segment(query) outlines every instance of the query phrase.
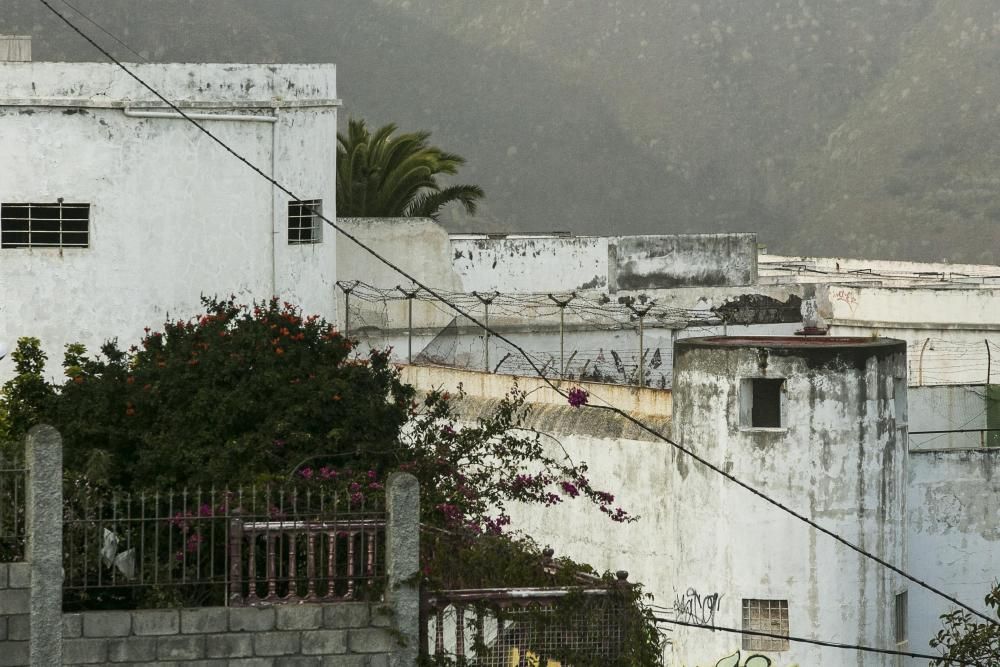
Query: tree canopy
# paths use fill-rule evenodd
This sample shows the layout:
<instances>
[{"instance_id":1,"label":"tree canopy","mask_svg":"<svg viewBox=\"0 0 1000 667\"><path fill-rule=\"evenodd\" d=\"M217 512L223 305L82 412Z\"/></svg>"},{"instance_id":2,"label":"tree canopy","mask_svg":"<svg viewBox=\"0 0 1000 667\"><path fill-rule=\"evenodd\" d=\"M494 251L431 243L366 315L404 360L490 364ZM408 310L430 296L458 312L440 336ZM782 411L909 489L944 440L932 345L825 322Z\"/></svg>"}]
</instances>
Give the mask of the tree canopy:
<instances>
[{"instance_id":1,"label":"tree canopy","mask_svg":"<svg viewBox=\"0 0 1000 667\"><path fill-rule=\"evenodd\" d=\"M429 144L430 133L425 131L398 134L395 124L389 124L370 132L364 120L349 119L346 133L338 133L337 198L337 213L343 217L435 217L450 203L460 203L471 216L476 213L478 201L485 195L478 185L442 185L438 177L442 175L454 175L465 161L461 156L446 152Z\"/></svg>"}]
</instances>

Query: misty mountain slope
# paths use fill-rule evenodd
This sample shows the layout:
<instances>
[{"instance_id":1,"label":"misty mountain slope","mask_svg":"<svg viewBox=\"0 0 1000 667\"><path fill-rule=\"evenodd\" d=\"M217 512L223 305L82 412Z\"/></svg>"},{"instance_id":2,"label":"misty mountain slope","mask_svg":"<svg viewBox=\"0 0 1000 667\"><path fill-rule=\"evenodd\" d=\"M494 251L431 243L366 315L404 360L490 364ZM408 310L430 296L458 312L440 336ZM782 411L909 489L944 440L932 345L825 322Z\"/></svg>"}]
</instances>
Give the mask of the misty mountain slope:
<instances>
[{"instance_id":1,"label":"misty mountain slope","mask_svg":"<svg viewBox=\"0 0 1000 667\"><path fill-rule=\"evenodd\" d=\"M987 0L708 0L697 2L626 0L586 3L569 0L510 0L492 4L433 0L296 0L279 4L266 0L168 0L154 4L125 0L77 0L78 6L152 58L163 60L336 61L345 114L434 131L434 141L470 159L459 180L480 183L488 191L481 217L487 226L529 230L567 229L579 233L634 233L694 231L757 231L772 250L789 253L867 255L998 262L996 107L1000 84L997 67L998 13ZM0 17L0 32L34 32L38 58L95 59L85 44L56 25L32 0L12 0Z\"/></svg>"},{"instance_id":2,"label":"misty mountain slope","mask_svg":"<svg viewBox=\"0 0 1000 667\"><path fill-rule=\"evenodd\" d=\"M886 255L904 254L923 258L996 262L1000 228L1000 139L996 131L1000 117L1000 73L996 70L1000 51L1000 11L991 0L971 0L960 4L941 2L927 18L908 35L900 64L885 76L882 85L849 112L821 150L800 162L804 177L799 202L802 217L830 230L832 245L842 250L864 246Z\"/></svg>"},{"instance_id":3,"label":"misty mountain slope","mask_svg":"<svg viewBox=\"0 0 1000 667\"><path fill-rule=\"evenodd\" d=\"M172 0L136 11L134 2L116 0L79 6L110 30L124 36L127 22L130 46L162 60L336 61L345 115L363 116L374 123L395 122L405 129L429 128L435 142L470 159L460 179L481 184L488 191L484 210L507 229L571 229L579 233L681 230L675 220L689 220L700 203L679 177L667 173L663 165L620 128L600 97L548 76L515 54L486 52L414 22L395 17L367 2L329 4L318 0L296 2L294 15L278 4L263 0L206 3ZM7 13L7 24L20 31L37 23L35 52L38 59L94 59L91 47L37 11L37 3L15 0L22 13Z\"/></svg>"}]
</instances>

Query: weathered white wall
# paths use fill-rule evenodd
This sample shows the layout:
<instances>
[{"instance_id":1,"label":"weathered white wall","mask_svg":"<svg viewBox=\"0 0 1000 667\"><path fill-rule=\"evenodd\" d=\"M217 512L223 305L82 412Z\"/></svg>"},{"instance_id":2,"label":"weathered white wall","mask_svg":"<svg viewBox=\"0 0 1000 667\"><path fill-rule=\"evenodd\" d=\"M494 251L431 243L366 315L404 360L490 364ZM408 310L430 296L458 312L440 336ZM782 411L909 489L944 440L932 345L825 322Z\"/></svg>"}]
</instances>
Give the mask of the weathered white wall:
<instances>
[{"instance_id":1,"label":"weathered white wall","mask_svg":"<svg viewBox=\"0 0 1000 667\"><path fill-rule=\"evenodd\" d=\"M184 120L127 118L120 107L152 108L151 95L112 65L93 63L0 63L0 141L6 157L0 163L0 202L84 202L91 203L90 248L0 250L0 280L6 297L0 301L0 341L12 346L19 336L41 337L55 372L65 343L80 341L92 349L108 338L118 337L125 346L138 340L144 326L158 327L168 316L188 318L198 312L200 295L235 295L244 302L277 296L331 318L335 316L334 284L334 234L326 233L320 245L287 245L287 198ZM198 113L247 113L278 116L278 123L206 120L206 127L267 173L275 166L275 175L303 198L323 198L325 214L335 216L335 176L336 90L334 65L143 65L131 66L166 95ZM0 377L11 374L10 359L0 362Z\"/></svg>"},{"instance_id":2,"label":"weathered white wall","mask_svg":"<svg viewBox=\"0 0 1000 667\"><path fill-rule=\"evenodd\" d=\"M764 254L758 256L760 282L835 282L856 284L860 283L926 285L931 287L944 281L972 285L1000 285L1000 267L992 265L978 265L885 260L874 258L800 257Z\"/></svg>"},{"instance_id":3,"label":"weathered white wall","mask_svg":"<svg viewBox=\"0 0 1000 667\"><path fill-rule=\"evenodd\" d=\"M909 388L909 446L911 450L978 448L993 440L984 433L976 432L932 434L923 435L912 433L916 431L967 430L988 429L988 412L986 387L982 385L936 386L915 387Z\"/></svg>"},{"instance_id":4,"label":"weathered white wall","mask_svg":"<svg viewBox=\"0 0 1000 667\"><path fill-rule=\"evenodd\" d=\"M504 238L469 237L462 235L456 235L451 238L453 265L461 280L462 289L467 292L477 291L487 293L495 290L507 293L565 293L589 289L606 291L608 286L608 237L580 237L512 236Z\"/></svg>"},{"instance_id":5,"label":"weathered white wall","mask_svg":"<svg viewBox=\"0 0 1000 667\"><path fill-rule=\"evenodd\" d=\"M820 313L830 327L829 334L836 336L861 336L878 335L902 339L908 342L909 382L913 386L943 384L981 384L997 378L1000 351L1000 288L982 287L886 287L830 284L816 287L816 298Z\"/></svg>"},{"instance_id":6,"label":"weathered white wall","mask_svg":"<svg viewBox=\"0 0 1000 667\"><path fill-rule=\"evenodd\" d=\"M1000 449L954 451L910 452L907 473L907 513L908 570L913 574L976 608L986 611L982 602L1000 573L1000 524L998 520L997 501L1000 496ZM915 650L928 650L927 641L941 629L940 615L952 610L952 605L929 593L909 585L909 628L910 646ZM924 664L913 660L912 665Z\"/></svg>"},{"instance_id":7,"label":"weathered white wall","mask_svg":"<svg viewBox=\"0 0 1000 667\"><path fill-rule=\"evenodd\" d=\"M584 290L618 291L663 289L688 286L742 286L756 283L756 237L752 234L692 234L688 235L593 237L512 236L501 238L461 235L453 235L454 267L461 277L463 290L487 292L565 293Z\"/></svg>"},{"instance_id":8,"label":"weathered white wall","mask_svg":"<svg viewBox=\"0 0 1000 667\"><path fill-rule=\"evenodd\" d=\"M449 293L461 290L461 283L450 262L452 251L448 233L432 219L382 218L341 218L336 222L340 228L431 288ZM337 256L337 280L347 284L357 280L382 289L392 290L398 286L412 292L412 285L396 271L378 260L351 240L338 233ZM407 328L409 311L405 301L366 302L355 298L349 303L352 314L352 335L368 336L372 329ZM423 300L413 300L413 323L415 328L436 330L448 324L454 315L445 307L432 305ZM341 327L345 324L345 295L343 289L337 289ZM396 349L405 353L405 347Z\"/></svg>"},{"instance_id":9,"label":"weathered white wall","mask_svg":"<svg viewBox=\"0 0 1000 667\"><path fill-rule=\"evenodd\" d=\"M903 508L903 463L907 452L895 422L895 391L905 391L905 356L903 344L887 341L835 346L828 341L717 345L679 342L675 357L673 430L676 440L739 478L889 562L904 563ZM788 600L791 635L837 637L839 641L885 647L893 647L892 600L901 587L894 575L672 450L668 457L670 501L676 505L670 530L672 546L663 564L675 587L724 596L714 623L729 627L741 627L741 600L747 598ZM740 427L739 388L742 377L785 377L782 429L753 429ZM740 645L733 637L692 628L674 631L674 665L708 665ZM787 652L765 653L779 664L859 665L857 655L793 643ZM892 665L891 659L865 656L864 665Z\"/></svg>"},{"instance_id":10,"label":"weathered white wall","mask_svg":"<svg viewBox=\"0 0 1000 667\"><path fill-rule=\"evenodd\" d=\"M705 234L616 237L612 239L611 266L609 278L613 287L632 290L659 289L688 286L747 286L757 283L757 248L756 235L748 233L730 233L726 234Z\"/></svg>"}]
</instances>

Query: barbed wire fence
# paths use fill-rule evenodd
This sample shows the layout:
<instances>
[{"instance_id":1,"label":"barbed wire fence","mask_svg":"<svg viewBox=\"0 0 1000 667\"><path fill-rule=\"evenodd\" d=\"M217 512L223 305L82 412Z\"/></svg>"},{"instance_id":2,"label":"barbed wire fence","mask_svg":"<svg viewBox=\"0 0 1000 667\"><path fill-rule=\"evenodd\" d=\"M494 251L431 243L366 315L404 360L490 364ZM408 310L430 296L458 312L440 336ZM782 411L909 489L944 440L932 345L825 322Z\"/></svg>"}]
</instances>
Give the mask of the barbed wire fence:
<instances>
[{"instance_id":1,"label":"barbed wire fence","mask_svg":"<svg viewBox=\"0 0 1000 667\"><path fill-rule=\"evenodd\" d=\"M613 297L606 294L574 293L526 294L437 290L441 296L470 312L480 314L485 324L534 337L527 359L465 317L457 316L428 292L409 286L379 287L357 280L336 283L343 296L345 332L378 346L397 345L399 356L411 363L474 369L496 374L517 375L535 374L532 361L546 377L662 388L671 387L673 343L679 338L749 331L748 326L798 325L798 306L763 297L700 308L684 308L661 304L642 295ZM997 374L994 361L1000 362L1000 338L959 341L932 336L908 340L909 383L913 386L989 384ZM422 307L416 327L413 311ZM428 327L428 319L438 323Z\"/></svg>"}]
</instances>

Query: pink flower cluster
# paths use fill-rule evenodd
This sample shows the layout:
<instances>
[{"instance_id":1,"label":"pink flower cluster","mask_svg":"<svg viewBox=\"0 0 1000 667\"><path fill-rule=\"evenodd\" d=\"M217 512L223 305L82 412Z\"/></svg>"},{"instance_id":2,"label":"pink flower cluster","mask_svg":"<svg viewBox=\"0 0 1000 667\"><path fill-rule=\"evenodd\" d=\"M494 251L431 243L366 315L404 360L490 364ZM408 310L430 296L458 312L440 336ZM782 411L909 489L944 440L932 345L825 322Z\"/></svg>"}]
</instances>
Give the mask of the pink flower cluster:
<instances>
[{"instance_id":1,"label":"pink flower cluster","mask_svg":"<svg viewBox=\"0 0 1000 667\"><path fill-rule=\"evenodd\" d=\"M589 396L586 391L578 387L574 387L569 390L567 395L568 403L573 407L578 408L588 403Z\"/></svg>"}]
</instances>

